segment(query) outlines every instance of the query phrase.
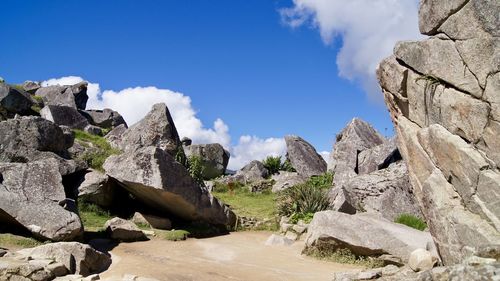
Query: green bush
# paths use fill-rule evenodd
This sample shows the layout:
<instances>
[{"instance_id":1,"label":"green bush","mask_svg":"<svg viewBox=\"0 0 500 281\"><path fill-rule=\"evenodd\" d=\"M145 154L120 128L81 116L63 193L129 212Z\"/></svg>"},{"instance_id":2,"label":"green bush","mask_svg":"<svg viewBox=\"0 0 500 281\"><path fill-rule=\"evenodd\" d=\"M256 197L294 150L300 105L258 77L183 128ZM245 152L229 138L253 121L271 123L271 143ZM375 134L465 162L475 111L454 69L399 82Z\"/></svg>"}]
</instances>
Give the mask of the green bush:
<instances>
[{"instance_id":1,"label":"green bush","mask_svg":"<svg viewBox=\"0 0 500 281\"><path fill-rule=\"evenodd\" d=\"M316 176L312 176L308 181L307 184L308 184L315 187L322 188L329 188L332 186L333 182L333 173L329 172L324 173L326 174Z\"/></svg>"},{"instance_id":2,"label":"green bush","mask_svg":"<svg viewBox=\"0 0 500 281\"><path fill-rule=\"evenodd\" d=\"M43 103L43 97L39 95L33 95L32 97L35 101L39 103Z\"/></svg>"},{"instance_id":3,"label":"green bush","mask_svg":"<svg viewBox=\"0 0 500 281\"><path fill-rule=\"evenodd\" d=\"M112 147L107 141L104 137L93 135L88 133L81 130L73 130L75 135L75 140L80 142L81 145L89 149L79 157L86 162L92 168L96 170L103 171L103 165L105 161L108 157L112 155L116 155L121 153L121 151Z\"/></svg>"},{"instance_id":4,"label":"green bush","mask_svg":"<svg viewBox=\"0 0 500 281\"><path fill-rule=\"evenodd\" d=\"M289 159L288 158L281 164L280 169L281 171L292 172L296 172L295 167L294 169Z\"/></svg>"},{"instance_id":5,"label":"green bush","mask_svg":"<svg viewBox=\"0 0 500 281\"><path fill-rule=\"evenodd\" d=\"M187 239L190 234L191 233L185 230L171 230L169 231L158 231L158 232L163 239L170 241L182 241Z\"/></svg>"},{"instance_id":6,"label":"green bush","mask_svg":"<svg viewBox=\"0 0 500 281\"><path fill-rule=\"evenodd\" d=\"M202 160L200 157L196 156L192 156L188 158L188 166L187 170L188 170L192 178L199 184L203 184L203 173L204 169L203 165Z\"/></svg>"},{"instance_id":7,"label":"green bush","mask_svg":"<svg viewBox=\"0 0 500 281\"><path fill-rule=\"evenodd\" d=\"M291 215L289 222L293 224L297 224L301 219L304 223L309 223L312 221L314 214L315 213L295 213Z\"/></svg>"},{"instance_id":8,"label":"green bush","mask_svg":"<svg viewBox=\"0 0 500 281\"><path fill-rule=\"evenodd\" d=\"M403 224L412 228L423 231L427 228L427 224L424 221L417 217L410 214L400 214L395 220L396 223Z\"/></svg>"},{"instance_id":9,"label":"green bush","mask_svg":"<svg viewBox=\"0 0 500 281\"><path fill-rule=\"evenodd\" d=\"M263 163L264 167L268 170L270 175L272 175L278 173L281 167L281 157L279 156L269 156L265 159L264 159L262 163Z\"/></svg>"},{"instance_id":10,"label":"green bush","mask_svg":"<svg viewBox=\"0 0 500 281\"><path fill-rule=\"evenodd\" d=\"M278 211L279 215L284 216L290 216L297 214L305 215L309 213L313 214L317 212L326 210L329 208L330 204L326 189L316 187L310 184L306 183L291 187L279 193L277 201Z\"/></svg>"}]
</instances>

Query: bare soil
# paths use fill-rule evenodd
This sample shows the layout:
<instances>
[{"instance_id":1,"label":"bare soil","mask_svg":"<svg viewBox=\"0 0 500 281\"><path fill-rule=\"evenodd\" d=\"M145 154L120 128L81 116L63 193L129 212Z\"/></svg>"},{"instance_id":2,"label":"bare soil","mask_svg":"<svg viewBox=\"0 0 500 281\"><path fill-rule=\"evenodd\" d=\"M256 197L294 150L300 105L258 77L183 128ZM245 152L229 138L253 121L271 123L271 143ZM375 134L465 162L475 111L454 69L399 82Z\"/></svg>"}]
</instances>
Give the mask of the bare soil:
<instances>
[{"instance_id":1,"label":"bare soil","mask_svg":"<svg viewBox=\"0 0 500 281\"><path fill-rule=\"evenodd\" d=\"M319 260L301 255L304 242L297 242L291 246L267 246L263 244L272 233L266 232L236 232L225 236L203 239L189 239L185 241L174 242L162 240L157 238L145 242L123 243L111 250L113 263L109 269L101 275L101 279L112 280L117 280L125 274L129 274L161 280L198 280L208 281L217 280L275 280L279 281L310 280L318 281L325 280L332 280L334 272L360 269L357 266L333 263Z\"/></svg>"}]
</instances>

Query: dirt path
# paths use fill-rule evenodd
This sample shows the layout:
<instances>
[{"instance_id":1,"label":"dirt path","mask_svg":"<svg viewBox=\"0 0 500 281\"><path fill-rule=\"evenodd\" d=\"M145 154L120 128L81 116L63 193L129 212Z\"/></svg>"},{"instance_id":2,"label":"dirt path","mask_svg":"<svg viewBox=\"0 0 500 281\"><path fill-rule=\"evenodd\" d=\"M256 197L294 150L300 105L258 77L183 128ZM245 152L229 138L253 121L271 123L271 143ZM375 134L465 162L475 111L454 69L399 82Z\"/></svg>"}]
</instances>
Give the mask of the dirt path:
<instances>
[{"instance_id":1,"label":"dirt path","mask_svg":"<svg viewBox=\"0 0 500 281\"><path fill-rule=\"evenodd\" d=\"M318 281L331 280L334 271L346 271L358 268L353 266L321 261L300 255L304 242L298 242L289 247L281 246L265 246L264 243L271 233L263 232L237 232L230 235L206 239L188 239L187 241L173 242L156 239L147 242L127 243L121 244L112 250L113 263L109 270L100 275L104 279L115 280L125 274L130 274L162 280L200 280L204 281L219 280L244 280L275 281L312 280Z\"/></svg>"}]
</instances>

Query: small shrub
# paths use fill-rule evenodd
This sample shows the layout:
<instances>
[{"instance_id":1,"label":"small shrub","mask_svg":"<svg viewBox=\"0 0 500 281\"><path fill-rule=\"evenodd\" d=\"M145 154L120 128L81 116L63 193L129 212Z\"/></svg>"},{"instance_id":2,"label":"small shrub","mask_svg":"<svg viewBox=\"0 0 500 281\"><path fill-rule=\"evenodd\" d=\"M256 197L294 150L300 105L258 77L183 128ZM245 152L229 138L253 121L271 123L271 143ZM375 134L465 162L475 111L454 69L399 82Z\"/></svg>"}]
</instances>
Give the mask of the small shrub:
<instances>
[{"instance_id":1,"label":"small shrub","mask_svg":"<svg viewBox=\"0 0 500 281\"><path fill-rule=\"evenodd\" d=\"M289 159L288 158L281 164L280 169L281 171L292 172L296 172L295 167L294 169Z\"/></svg>"},{"instance_id":2,"label":"small shrub","mask_svg":"<svg viewBox=\"0 0 500 281\"><path fill-rule=\"evenodd\" d=\"M192 156L188 158L188 165L187 169L189 172L191 176L197 183L201 185L204 183L203 178L203 172L204 168L203 165L202 160L200 157L196 156Z\"/></svg>"},{"instance_id":3,"label":"small shrub","mask_svg":"<svg viewBox=\"0 0 500 281\"><path fill-rule=\"evenodd\" d=\"M37 113L40 113L41 109L40 106L36 105L32 105L31 108L31 110Z\"/></svg>"},{"instance_id":4,"label":"small shrub","mask_svg":"<svg viewBox=\"0 0 500 281\"><path fill-rule=\"evenodd\" d=\"M263 163L264 167L268 170L270 175L277 174L281 168L281 157L279 156L269 156L265 159L264 159L262 163Z\"/></svg>"},{"instance_id":5,"label":"small shrub","mask_svg":"<svg viewBox=\"0 0 500 281\"><path fill-rule=\"evenodd\" d=\"M32 97L35 101L39 103L43 103L43 97L39 95L33 95Z\"/></svg>"},{"instance_id":6,"label":"small shrub","mask_svg":"<svg viewBox=\"0 0 500 281\"><path fill-rule=\"evenodd\" d=\"M290 216L294 214L300 214L304 215L311 212L313 214L317 212L326 210L329 208L330 204L326 189L319 188L306 183L291 187L279 193L277 201L279 215L284 216Z\"/></svg>"},{"instance_id":7,"label":"small shrub","mask_svg":"<svg viewBox=\"0 0 500 281\"><path fill-rule=\"evenodd\" d=\"M82 223L86 229L95 230L101 230L106 222L107 221L112 218L111 214L109 212L94 204L86 202L80 199L78 201L78 209Z\"/></svg>"},{"instance_id":8,"label":"small shrub","mask_svg":"<svg viewBox=\"0 0 500 281\"><path fill-rule=\"evenodd\" d=\"M291 215L289 222L293 224L297 224L301 219L304 223L308 223L307 224L311 222L314 216L314 213L313 213L307 212L309 213L295 213Z\"/></svg>"},{"instance_id":9,"label":"small shrub","mask_svg":"<svg viewBox=\"0 0 500 281\"><path fill-rule=\"evenodd\" d=\"M92 168L96 170L103 171L103 167L102 166L107 158L112 155L116 155L121 153L121 151L112 147L107 141L104 137L93 135L83 131L79 130L74 130L75 136L75 140L80 141L82 145L87 147L91 146L88 150L79 157L86 162Z\"/></svg>"},{"instance_id":10,"label":"small shrub","mask_svg":"<svg viewBox=\"0 0 500 281\"><path fill-rule=\"evenodd\" d=\"M309 247L304 250L303 254L319 259L338 263L359 265L364 266L370 268L376 268L384 266L384 262L376 258L356 255L346 248L337 248L328 244L324 244L317 247Z\"/></svg>"},{"instance_id":11,"label":"small shrub","mask_svg":"<svg viewBox=\"0 0 500 281\"><path fill-rule=\"evenodd\" d=\"M179 163L182 164L187 170L189 167L189 165L187 157L185 154L184 150L182 146L179 146L176 152L175 156L175 160Z\"/></svg>"},{"instance_id":12,"label":"small shrub","mask_svg":"<svg viewBox=\"0 0 500 281\"><path fill-rule=\"evenodd\" d=\"M313 176L308 180L307 184L319 188L329 188L332 186L333 180L333 173L329 172L326 172L325 174L317 176Z\"/></svg>"},{"instance_id":13,"label":"small shrub","mask_svg":"<svg viewBox=\"0 0 500 281\"><path fill-rule=\"evenodd\" d=\"M171 241L182 241L187 239L190 234L188 231L184 230L172 230L168 231L161 231L159 236L166 240Z\"/></svg>"},{"instance_id":14,"label":"small shrub","mask_svg":"<svg viewBox=\"0 0 500 281\"><path fill-rule=\"evenodd\" d=\"M421 231L425 230L427 228L427 224L424 221L417 217L413 215L409 214L400 214L395 220L396 223L403 224L405 225Z\"/></svg>"}]
</instances>

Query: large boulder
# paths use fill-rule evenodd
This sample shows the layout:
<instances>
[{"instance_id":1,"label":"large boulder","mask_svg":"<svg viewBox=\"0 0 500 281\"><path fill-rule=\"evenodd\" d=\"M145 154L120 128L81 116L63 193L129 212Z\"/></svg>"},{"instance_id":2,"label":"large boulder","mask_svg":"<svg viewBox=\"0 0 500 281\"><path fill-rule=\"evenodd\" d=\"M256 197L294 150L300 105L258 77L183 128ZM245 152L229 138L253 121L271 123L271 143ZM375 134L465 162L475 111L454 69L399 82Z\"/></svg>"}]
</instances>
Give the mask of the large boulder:
<instances>
[{"instance_id":1,"label":"large boulder","mask_svg":"<svg viewBox=\"0 0 500 281\"><path fill-rule=\"evenodd\" d=\"M107 255L94 249L88 245L83 244L76 242L59 242L21 250L15 253L18 259L52 260L53 260L66 266L67 271L73 274L77 274L85 276L95 273L101 272L108 268L111 264L111 258Z\"/></svg>"},{"instance_id":2,"label":"large boulder","mask_svg":"<svg viewBox=\"0 0 500 281\"><path fill-rule=\"evenodd\" d=\"M390 254L398 257L407 262L411 253L415 250L420 248L429 250L437 257L437 253L430 233L421 231L399 224L394 223L383 218L376 214L364 213L352 215L334 211L323 211L315 214L313 219L308 228L308 233L306 239L306 250L313 248L322 249L349 249L353 254L364 256L379 256L385 254Z\"/></svg>"},{"instance_id":3,"label":"large boulder","mask_svg":"<svg viewBox=\"0 0 500 281\"><path fill-rule=\"evenodd\" d=\"M236 218L233 212L225 205L215 198L205 189L200 187L189 174L187 170L168 153L156 146L149 146L117 156L110 156L103 165L107 175L113 178L136 198L152 208L167 215L172 214L183 219L191 221L201 220L215 225L234 226Z\"/></svg>"},{"instance_id":4,"label":"large boulder","mask_svg":"<svg viewBox=\"0 0 500 281\"><path fill-rule=\"evenodd\" d=\"M337 136L330 158L328 170L334 172L334 185L340 187L350 179L358 174L358 154L362 151L369 149L382 144L385 142L385 138L381 135L371 126L366 122L358 118L354 118Z\"/></svg>"},{"instance_id":5,"label":"large boulder","mask_svg":"<svg viewBox=\"0 0 500 281\"><path fill-rule=\"evenodd\" d=\"M111 238L116 240L130 242L147 240L147 238L143 231L138 228L133 222L129 221L116 217L109 220L105 223L104 227L111 237Z\"/></svg>"},{"instance_id":6,"label":"large boulder","mask_svg":"<svg viewBox=\"0 0 500 281\"><path fill-rule=\"evenodd\" d=\"M13 118L17 114L24 115L28 115L32 113L32 109L31 108L34 104L34 102L30 95L22 90L4 83L0 83L0 120L4 119Z\"/></svg>"},{"instance_id":7,"label":"large boulder","mask_svg":"<svg viewBox=\"0 0 500 281\"><path fill-rule=\"evenodd\" d=\"M36 96L41 96L46 106L47 105L51 105L66 106L71 107L75 109L79 109L83 110L86 108L86 104L88 100L87 90L88 82L81 82L74 85L57 85L39 88L35 93Z\"/></svg>"},{"instance_id":8,"label":"large boulder","mask_svg":"<svg viewBox=\"0 0 500 281\"><path fill-rule=\"evenodd\" d=\"M126 128L128 126L122 116L117 112L107 108L101 110L87 110L79 112L93 125L103 128L111 129L123 124Z\"/></svg>"},{"instance_id":9,"label":"large boulder","mask_svg":"<svg viewBox=\"0 0 500 281\"><path fill-rule=\"evenodd\" d=\"M309 177L324 174L327 170L327 164L323 157L317 153L313 146L301 138L297 136L285 136L285 140L287 148L287 157L290 161L293 168L300 174Z\"/></svg>"},{"instance_id":10,"label":"large boulder","mask_svg":"<svg viewBox=\"0 0 500 281\"><path fill-rule=\"evenodd\" d=\"M221 145L217 143L209 144L194 145L184 146L184 150L187 157L197 157L201 160L203 169L203 175L204 179L208 180L224 175L230 158L230 153L226 150Z\"/></svg>"},{"instance_id":11,"label":"large boulder","mask_svg":"<svg viewBox=\"0 0 500 281\"><path fill-rule=\"evenodd\" d=\"M278 174L272 175L271 179L275 182L274 183L272 188L272 192L278 192L299 184L305 183L309 178L305 176L295 172L291 172L281 171Z\"/></svg>"},{"instance_id":12,"label":"large boulder","mask_svg":"<svg viewBox=\"0 0 500 281\"><path fill-rule=\"evenodd\" d=\"M359 211L378 212L387 219L392 221L402 214L410 214L420 217L422 216L409 181L407 166L402 160L398 162L390 165L388 168L376 171L369 174L361 175L353 178L342 187L334 187L335 189L339 188L344 189L347 194L347 201Z\"/></svg>"},{"instance_id":13,"label":"large boulder","mask_svg":"<svg viewBox=\"0 0 500 281\"><path fill-rule=\"evenodd\" d=\"M56 124L69 127L73 129L77 129L84 130L89 124L88 120L79 113L75 108L66 106L46 105L40 112L41 117L50 121Z\"/></svg>"},{"instance_id":14,"label":"large boulder","mask_svg":"<svg viewBox=\"0 0 500 281\"><path fill-rule=\"evenodd\" d=\"M497 138L500 133L498 107L500 83L500 53L498 1L473 0L469 1L448 1L429 0L420 2L420 28L423 33L433 36L423 41L401 42L395 46L395 55L383 60L376 72L398 136L400 153L408 165L409 174L415 195L444 262L448 265L459 262L477 249L486 245L500 245L500 174L498 170L500 143Z\"/></svg>"},{"instance_id":15,"label":"large boulder","mask_svg":"<svg viewBox=\"0 0 500 281\"><path fill-rule=\"evenodd\" d=\"M72 138L67 137L60 127L49 121L39 117L23 117L15 119L10 119L6 121L0 122L0 162L18 162L23 163L50 158L56 159L59 163L60 173L64 175L70 174L82 169L86 168L83 163L73 161L69 159L69 154L67 150L72 144Z\"/></svg>"},{"instance_id":16,"label":"large boulder","mask_svg":"<svg viewBox=\"0 0 500 281\"><path fill-rule=\"evenodd\" d=\"M46 160L29 163L0 163L0 221L4 224L10 224L14 227L20 225L27 229L36 237L42 239L47 239L55 241L65 241L74 239L83 233L83 228L79 217L71 201L67 201L61 175L60 175L57 161L53 159Z\"/></svg>"},{"instance_id":17,"label":"large boulder","mask_svg":"<svg viewBox=\"0 0 500 281\"><path fill-rule=\"evenodd\" d=\"M263 163L257 160L253 160L242 168L233 176L231 177L235 179L235 181L239 181L244 183L248 183L260 181L266 179L269 175L269 171L264 167Z\"/></svg>"},{"instance_id":18,"label":"large boulder","mask_svg":"<svg viewBox=\"0 0 500 281\"><path fill-rule=\"evenodd\" d=\"M107 208L111 207L114 202L116 188L115 183L110 180L106 175L98 171L91 170L83 176L83 180L78 186L78 198L86 202L90 202L99 206Z\"/></svg>"},{"instance_id":19,"label":"large boulder","mask_svg":"<svg viewBox=\"0 0 500 281\"><path fill-rule=\"evenodd\" d=\"M122 135L127 131L127 126L124 124L122 124L112 129L109 133L105 135L106 140L110 143L110 145L116 148L120 148L121 146Z\"/></svg>"},{"instance_id":20,"label":"large boulder","mask_svg":"<svg viewBox=\"0 0 500 281\"><path fill-rule=\"evenodd\" d=\"M121 135L120 146L123 151L133 151L142 147L155 146L175 157L176 155L182 147L177 130L167 107L164 103L154 104L151 111L140 121L128 129Z\"/></svg>"}]
</instances>

